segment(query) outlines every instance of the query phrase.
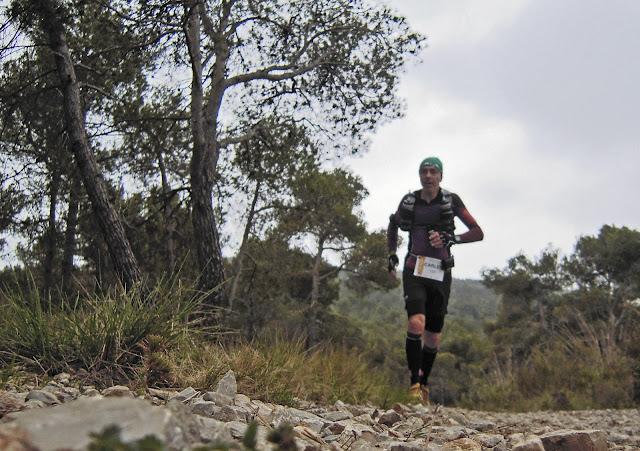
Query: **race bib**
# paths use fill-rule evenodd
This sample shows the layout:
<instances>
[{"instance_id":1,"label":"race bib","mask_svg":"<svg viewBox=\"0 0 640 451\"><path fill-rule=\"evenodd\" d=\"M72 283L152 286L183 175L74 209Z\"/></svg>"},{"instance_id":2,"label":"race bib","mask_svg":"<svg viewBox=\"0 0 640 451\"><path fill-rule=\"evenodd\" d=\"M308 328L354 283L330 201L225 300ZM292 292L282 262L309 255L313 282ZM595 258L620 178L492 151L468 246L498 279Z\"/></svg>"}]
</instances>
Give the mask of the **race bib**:
<instances>
[{"instance_id":1,"label":"race bib","mask_svg":"<svg viewBox=\"0 0 640 451\"><path fill-rule=\"evenodd\" d=\"M440 259L422 256L417 256L414 271L414 276L426 278L435 280L439 281L443 281L445 272L442 268L442 263Z\"/></svg>"}]
</instances>

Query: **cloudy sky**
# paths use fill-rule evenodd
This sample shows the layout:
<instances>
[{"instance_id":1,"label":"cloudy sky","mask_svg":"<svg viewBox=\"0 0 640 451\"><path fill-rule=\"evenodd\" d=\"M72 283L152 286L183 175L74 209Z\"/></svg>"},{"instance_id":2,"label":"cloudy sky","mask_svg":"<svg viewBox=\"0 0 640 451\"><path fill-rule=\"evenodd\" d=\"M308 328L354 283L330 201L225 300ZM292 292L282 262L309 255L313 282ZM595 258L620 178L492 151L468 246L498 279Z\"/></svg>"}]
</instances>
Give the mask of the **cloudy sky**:
<instances>
[{"instance_id":1,"label":"cloudy sky","mask_svg":"<svg viewBox=\"0 0 640 451\"><path fill-rule=\"evenodd\" d=\"M633 0L481 0L387 0L417 30L428 37L421 64L412 65L403 78L399 93L407 102L406 117L382 127L373 137L371 150L349 164L362 177L371 194L363 206L370 229L386 227L388 217L404 193L420 188L417 170L420 159L433 154L444 160L444 187L459 194L486 233L484 242L455 247L457 277L478 278L483 267L504 267L507 259L521 252L533 257L550 244L568 254L579 236L596 234L604 223L639 228L640 209L635 206L635 194L640 191L640 128L639 119L640 99L640 2Z\"/></svg>"}]
</instances>

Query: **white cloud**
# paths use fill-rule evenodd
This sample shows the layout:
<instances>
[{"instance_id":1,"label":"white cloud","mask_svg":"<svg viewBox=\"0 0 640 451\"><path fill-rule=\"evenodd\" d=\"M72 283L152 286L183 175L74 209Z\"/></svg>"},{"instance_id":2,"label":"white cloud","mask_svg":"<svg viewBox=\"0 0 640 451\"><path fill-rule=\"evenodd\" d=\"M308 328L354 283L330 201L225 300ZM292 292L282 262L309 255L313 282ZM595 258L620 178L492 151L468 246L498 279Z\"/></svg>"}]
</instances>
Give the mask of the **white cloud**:
<instances>
[{"instance_id":1,"label":"white cloud","mask_svg":"<svg viewBox=\"0 0 640 451\"><path fill-rule=\"evenodd\" d=\"M496 36L503 29L511 25L523 12L532 0L455 0L391 0L386 2L409 19L409 23L416 29L420 30L428 36L428 45L437 48L459 45L461 43L478 42Z\"/></svg>"}]
</instances>

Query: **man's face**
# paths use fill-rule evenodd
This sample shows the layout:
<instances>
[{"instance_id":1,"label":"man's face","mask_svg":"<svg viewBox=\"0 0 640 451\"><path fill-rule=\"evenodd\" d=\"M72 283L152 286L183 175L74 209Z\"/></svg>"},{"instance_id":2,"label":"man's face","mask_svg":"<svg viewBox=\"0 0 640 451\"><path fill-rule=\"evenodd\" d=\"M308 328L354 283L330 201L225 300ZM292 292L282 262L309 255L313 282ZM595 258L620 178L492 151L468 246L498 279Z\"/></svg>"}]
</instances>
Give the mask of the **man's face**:
<instances>
[{"instance_id":1,"label":"man's face","mask_svg":"<svg viewBox=\"0 0 640 451\"><path fill-rule=\"evenodd\" d=\"M420 179L422 186L427 189L432 190L438 190L439 186L442 179L442 173L434 166L424 166L419 170Z\"/></svg>"}]
</instances>

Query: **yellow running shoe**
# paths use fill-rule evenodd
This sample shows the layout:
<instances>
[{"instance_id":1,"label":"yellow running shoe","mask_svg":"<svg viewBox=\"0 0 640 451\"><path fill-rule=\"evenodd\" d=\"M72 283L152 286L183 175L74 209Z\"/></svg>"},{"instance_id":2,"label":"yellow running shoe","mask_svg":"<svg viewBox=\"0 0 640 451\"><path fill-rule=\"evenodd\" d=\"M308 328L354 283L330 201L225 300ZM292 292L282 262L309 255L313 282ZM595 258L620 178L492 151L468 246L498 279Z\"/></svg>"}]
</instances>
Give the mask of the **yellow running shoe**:
<instances>
[{"instance_id":1,"label":"yellow running shoe","mask_svg":"<svg viewBox=\"0 0 640 451\"><path fill-rule=\"evenodd\" d=\"M420 392L421 396L422 404L426 405L430 405L429 394L429 386L427 385L420 385Z\"/></svg>"},{"instance_id":2,"label":"yellow running shoe","mask_svg":"<svg viewBox=\"0 0 640 451\"><path fill-rule=\"evenodd\" d=\"M422 395L421 391L421 387L419 383L414 383L416 384L411 385L408 391L408 397L410 401L411 402L418 403L422 403L423 398Z\"/></svg>"}]
</instances>

